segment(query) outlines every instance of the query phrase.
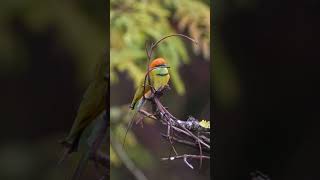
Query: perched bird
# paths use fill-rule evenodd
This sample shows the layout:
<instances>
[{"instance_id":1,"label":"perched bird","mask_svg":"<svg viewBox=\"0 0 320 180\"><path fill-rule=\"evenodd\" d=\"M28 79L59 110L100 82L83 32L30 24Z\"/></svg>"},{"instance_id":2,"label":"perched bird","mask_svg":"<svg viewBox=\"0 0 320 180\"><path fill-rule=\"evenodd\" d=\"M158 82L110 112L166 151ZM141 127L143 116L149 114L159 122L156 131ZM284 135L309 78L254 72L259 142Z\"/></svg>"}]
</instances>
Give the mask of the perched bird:
<instances>
[{"instance_id":1,"label":"perched bird","mask_svg":"<svg viewBox=\"0 0 320 180\"><path fill-rule=\"evenodd\" d=\"M66 150L59 164L65 159L67 155L73 152L78 150L78 146L80 138L83 132L105 109L106 98L107 86L106 71L107 73L107 63L106 59L101 59L97 64L94 77L92 81L86 90L77 112L74 122L68 136L61 142L66 148Z\"/></svg>"},{"instance_id":2,"label":"perched bird","mask_svg":"<svg viewBox=\"0 0 320 180\"><path fill-rule=\"evenodd\" d=\"M143 94L149 93L151 89L152 86L156 91L168 84L170 77L168 68L170 68L167 64L164 58L157 58L152 61L149 66L150 71L149 75L151 84L149 86L148 82L144 83L145 77L143 77L143 78L136 90L134 97L130 106L130 107L133 111L137 105L139 109L143 103L143 98L142 100ZM146 84L145 89L143 84ZM138 105L135 104L139 103L138 104Z\"/></svg>"},{"instance_id":3,"label":"perched bird","mask_svg":"<svg viewBox=\"0 0 320 180\"><path fill-rule=\"evenodd\" d=\"M124 138L123 145L124 146L127 133L133 124L133 121L135 116L139 110L144 104L145 103L145 99L143 97L144 93L147 97L150 93L151 87L153 87L156 91L165 86L168 84L170 77L168 68L170 68L167 64L164 58L158 58L156 59L155 59L150 63L149 67L150 85L148 82L148 78L145 79L145 76L142 78L137 88L131 104L130 107L132 111L130 112L133 113L133 117L131 121L128 125ZM138 120L137 124L140 121ZM145 82L146 79L146 84ZM145 87L143 86L146 85Z\"/></svg>"}]
</instances>

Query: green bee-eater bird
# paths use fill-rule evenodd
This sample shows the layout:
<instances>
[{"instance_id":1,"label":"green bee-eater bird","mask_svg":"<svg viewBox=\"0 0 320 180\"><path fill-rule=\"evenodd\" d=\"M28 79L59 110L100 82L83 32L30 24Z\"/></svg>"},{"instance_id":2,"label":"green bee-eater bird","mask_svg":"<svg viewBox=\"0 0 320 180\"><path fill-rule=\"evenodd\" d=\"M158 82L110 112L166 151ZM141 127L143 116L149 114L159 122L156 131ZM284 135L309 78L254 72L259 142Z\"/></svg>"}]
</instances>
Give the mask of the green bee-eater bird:
<instances>
[{"instance_id":1,"label":"green bee-eater bird","mask_svg":"<svg viewBox=\"0 0 320 180\"><path fill-rule=\"evenodd\" d=\"M105 109L107 86L107 80L106 76L107 68L107 63L106 59L101 59L97 64L95 71L94 77L92 81L86 90L82 100L78 109L78 111L71 129L68 136L61 143L67 146L67 150L64 156L73 152L77 151L80 138L85 128L89 126ZM61 162L63 161L65 157L61 158Z\"/></svg>"},{"instance_id":2,"label":"green bee-eater bird","mask_svg":"<svg viewBox=\"0 0 320 180\"><path fill-rule=\"evenodd\" d=\"M157 58L152 61L149 66L150 70L151 70L149 74L150 75L150 79L151 85L155 90L158 90L168 84L170 77L168 68L169 68L164 58ZM136 107L137 102L140 101L138 105L138 110L143 104L143 102L139 100L141 100L143 96L143 94L146 94L150 92L151 87L146 82L146 86L144 89L144 82L145 78L144 76L136 91L130 107L133 111Z\"/></svg>"}]
</instances>

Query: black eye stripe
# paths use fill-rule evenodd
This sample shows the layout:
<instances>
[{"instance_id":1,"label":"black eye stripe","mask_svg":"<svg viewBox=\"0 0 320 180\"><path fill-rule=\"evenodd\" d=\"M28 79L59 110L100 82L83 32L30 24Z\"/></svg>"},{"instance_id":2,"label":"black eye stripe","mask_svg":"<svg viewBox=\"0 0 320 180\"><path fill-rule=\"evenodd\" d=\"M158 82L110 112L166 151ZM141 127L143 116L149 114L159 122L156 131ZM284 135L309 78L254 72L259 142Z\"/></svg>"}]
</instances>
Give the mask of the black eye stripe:
<instances>
[{"instance_id":1,"label":"black eye stripe","mask_svg":"<svg viewBox=\"0 0 320 180\"><path fill-rule=\"evenodd\" d=\"M159 76L165 76L169 74L170 73L165 73L167 74L156 74Z\"/></svg>"},{"instance_id":2,"label":"black eye stripe","mask_svg":"<svg viewBox=\"0 0 320 180\"><path fill-rule=\"evenodd\" d=\"M160 65L154 66L157 67L162 67L167 66L162 64Z\"/></svg>"}]
</instances>

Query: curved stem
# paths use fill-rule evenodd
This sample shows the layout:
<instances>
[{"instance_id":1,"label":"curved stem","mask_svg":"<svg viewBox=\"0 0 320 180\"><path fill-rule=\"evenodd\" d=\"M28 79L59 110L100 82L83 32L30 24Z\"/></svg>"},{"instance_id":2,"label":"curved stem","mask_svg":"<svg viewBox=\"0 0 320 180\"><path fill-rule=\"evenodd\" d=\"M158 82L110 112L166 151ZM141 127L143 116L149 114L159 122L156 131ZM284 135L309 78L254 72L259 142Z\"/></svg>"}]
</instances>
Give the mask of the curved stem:
<instances>
[{"instance_id":1,"label":"curved stem","mask_svg":"<svg viewBox=\"0 0 320 180\"><path fill-rule=\"evenodd\" d=\"M159 40L154 44L152 44L150 52L148 56L151 58L152 56L153 50L156 46L157 47L158 44L164 40L170 37L176 36L185 38L191 41L196 44L198 44L198 42L188 36L181 34L170 34L172 35L168 35L164 37Z\"/></svg>"}]
</instances>

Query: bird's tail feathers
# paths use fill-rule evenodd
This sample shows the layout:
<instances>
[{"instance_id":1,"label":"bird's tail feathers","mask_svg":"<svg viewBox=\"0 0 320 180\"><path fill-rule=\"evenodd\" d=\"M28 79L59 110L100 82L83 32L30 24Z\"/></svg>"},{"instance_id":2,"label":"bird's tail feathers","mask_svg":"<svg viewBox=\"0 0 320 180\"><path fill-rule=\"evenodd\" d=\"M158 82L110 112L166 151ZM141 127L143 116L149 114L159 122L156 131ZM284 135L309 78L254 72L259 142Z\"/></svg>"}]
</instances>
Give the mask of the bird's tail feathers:
<instances>
[{"instance_id":1,"label":"bird's tail feathers","mask_svg":"<svg viewBox=\"0 0 320 180\"><path fill-rule=\"evenodd\" d=\"M63 153L60 159L57 164L57 166L60 166L67 158L70 153L69 154L70 149L69 148L65 148L63 151Z\"/></svg>"},{"instance_id":2,"label":"bird's tail feathers","mask_svg":"<svg viewBox=\"0 0 320 180\"><path fill-rule=\"evenodd\" d=\"M72 151L72 149L73 143L71 143L68 141L64 139L65 140L60 140L62 141L58 142L64 146L64 149L61 157L57 164L57 166L59 166L65 161L68 156Z\"/></svg>"},{"instance_id":3,"label":"bird's tail feathers","mask_svg":"<svg viewBox=\"0 0 320 180\"><path fill-rule=\"evenodd\" d=\"M137 103L133 103L128 107L132 110L136 109L135 108L135 104Z\"/></svg>"},{"instance_id":4,"label":"bird's tail feathers","mask_svg":"<svg viewBox=\"0 0 320 180\"><path fill-rule=\"evenodd\" d=\"M126 130L122 146L124 147L122 148L124 148L126 137L129 130L129 128L130 130L135 120L136 116L139 111L144 105L146 103L146 99L142 97L137 103L133 109L131 109L135 111L133 111L133 115L131 121L130 121Z\"/></svg>"},{"instance_id":5,"label":"bird's tail feathers","mask_svg":"<svg viewBox=\"0 0 320 180\"><path fill-rule=\"evenodd\" d=\"M136 106L137 113L141 108L142 106L143 108L144 103L145 105L146 99L142 97L138 102Z\"/></svg>"}]
</instances>

